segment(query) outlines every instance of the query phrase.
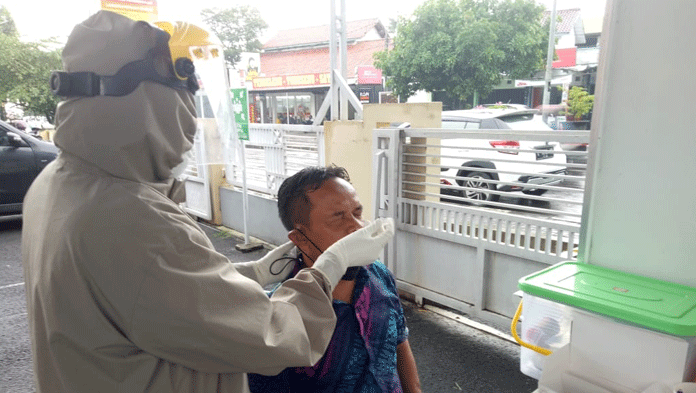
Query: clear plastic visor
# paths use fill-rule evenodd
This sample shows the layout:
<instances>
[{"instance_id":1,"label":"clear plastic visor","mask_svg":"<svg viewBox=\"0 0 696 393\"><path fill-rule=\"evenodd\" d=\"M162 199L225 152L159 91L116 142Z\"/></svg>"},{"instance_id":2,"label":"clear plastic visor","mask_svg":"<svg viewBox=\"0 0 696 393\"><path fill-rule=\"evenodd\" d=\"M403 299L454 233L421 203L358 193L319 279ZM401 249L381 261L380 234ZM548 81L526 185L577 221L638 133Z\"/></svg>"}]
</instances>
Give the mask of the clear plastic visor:
<instances>
[{"instance_id":1,"label":"clear plastic visor","mask_svg":"<svg viewBox=\"0 0 696 393\"><path fill-rule=\"evenodd\" d=\"M197 129L193 151L195 158L195 164L201 165L218 164L228 165L234 161L237 132L231 105L231 98L222 49L215 46L191 47L190 50L199 84L199 89L194 96L197 112Z\"/></svg>"}]
</instances>

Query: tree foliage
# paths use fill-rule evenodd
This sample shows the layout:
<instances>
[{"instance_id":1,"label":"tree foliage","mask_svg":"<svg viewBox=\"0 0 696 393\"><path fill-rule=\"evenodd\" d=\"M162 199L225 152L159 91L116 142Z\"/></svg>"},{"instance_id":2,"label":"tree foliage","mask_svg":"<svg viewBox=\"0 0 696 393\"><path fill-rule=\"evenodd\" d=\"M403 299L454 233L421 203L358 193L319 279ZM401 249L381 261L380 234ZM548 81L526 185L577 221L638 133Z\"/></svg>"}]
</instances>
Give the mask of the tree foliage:
<instances>
[{"instance_id":1,"label":"tree foliage","mask_svg":"<svg viewBox=\"0 0 696 393\"><path fill-rule=\"evenodd\" d=\"M259 37L263 30L268 27L267 23L262 19L260 13L256 8L249 6L237 6L232 8L222 9L213 8L211 9L205 9L200 13L206 23L221 40L224 47L225 58L229 63L234 64L240 61L242 52L253 52L260 51L262 47Z\"/></svg>"},{"instance_id":2,"label":"tree foliage","mask_svg":"<svg viewBox=\"0 0 696 393\"><path fill-rule=\"evenodd\" d=\"M18 36L18 32L14 21L6 7L0 5L0 34L8 36L16 37Z\"/></svg>"},{"instance_id":3,"label":"tree foliage","mask_svg":"<svg viewBox=\"0 0 696 393\"><path fill-rule=\"evenodd\" d=\"M412 19L399 18L397 25L398 33L394 40L394 49L375 54L376 64L388 76L387 84L400 96L407 97L419 90L442 91L452 98L465 99L477 92L485 96L499 83L503 75L512 78L528 77L534 71L543 67L548 38L548 27L541 24L544 8L535 4L534 0L428 0L415 11Z\"/></svg>"},{"instance_id":4,"label":"tree foliage","mask_svg":"<svg viewBox=\"0 0 696 393\"><path fill-rule=\"evenodd\" d=\"M594 103L594 95L590 95L584 88L577 86L573 86L568 93L568 100L567 102L568 106L567 113L571 115L574 119L578 120L591 111Z\"/></svg>"},{"instance_id":5,"label":"tree foliage","mask_svg":"<svg viewBox=\"0 0 696 393\"><path fill-rule=\"evenodd\" d=\"M3 103L12 102L17 104L24 109L27 114L45 116L49 122L53 122L58 98L50 90L48 81L52 71L62 68L59 50L51 49L55 44L49 41L25 43L14 37L0 34L0 45L3 49L3 54L0 58L0 99Z\"/></svg>"}]
</instances>

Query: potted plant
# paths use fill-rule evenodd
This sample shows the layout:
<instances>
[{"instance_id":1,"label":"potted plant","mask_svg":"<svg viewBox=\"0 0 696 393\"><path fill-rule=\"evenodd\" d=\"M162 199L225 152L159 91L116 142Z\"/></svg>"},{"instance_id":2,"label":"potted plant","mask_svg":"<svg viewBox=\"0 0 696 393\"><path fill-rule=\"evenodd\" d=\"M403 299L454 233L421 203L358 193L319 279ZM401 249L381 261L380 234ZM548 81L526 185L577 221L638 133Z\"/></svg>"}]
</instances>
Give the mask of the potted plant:
<instances>
[{"instance_id":1,"label":"potted plant","mask_svg":"<svg viewBox=\"0 0 696 393\"><path fill-rule=\"evenodd\" d=\"M584 88L577 86L573 86L568 93L568 97L566 114L569 121L579 121L592 110L594 102L594 95L589 95Z\"/></svg>"}]
</instances>

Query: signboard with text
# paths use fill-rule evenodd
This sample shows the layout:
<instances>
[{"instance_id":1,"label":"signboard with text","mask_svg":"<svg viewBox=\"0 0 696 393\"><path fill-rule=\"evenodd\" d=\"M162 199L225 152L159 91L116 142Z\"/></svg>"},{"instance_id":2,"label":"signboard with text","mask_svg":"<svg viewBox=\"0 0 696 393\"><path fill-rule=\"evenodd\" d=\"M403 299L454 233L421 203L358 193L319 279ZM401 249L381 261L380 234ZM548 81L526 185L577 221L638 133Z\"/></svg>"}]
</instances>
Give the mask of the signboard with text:
<instances>
[{"instance_id":1,"label":"signboard with text","mask_svg":"<svg viewBox=\"0 0 696 393\"><path fill-rule=\"evenodd\" d=\"M249 140L249 136L248 95L246 88L235 88L230 90L232 98L232 107L236 124L238 136L240 140Z\"/></svg>"},{"instance_id":2,"label":"signboard with text","mask_svg":"<svg viewBox=\"0 0 696 393\"><path fill-rule=\"evenodd\" d=\"M361 103L370 103L371 92L371 88L359 88L359 99Z\"/></svg>"},{"instance_id":3,"label":"signboard with text","mask_svg":"<svg viewBox=\"0 0 696 393\"><path fill-rule=\"evenodd\" d=\"M330 85L330 73L313 73L309 74L289 75L270 77L257 77L252 79L253 89L259 89L284 88L295 87L325 85Z\"/></svg>"},{"instance_id":4,"label":"signboard with text","mask_svg":"<svg viewBox=\"0 0 696 393\"><path fill-rule=\"evenodd\" d=\"M376 68L372 66L358 66L357 70L358 78L358 84L364 85L367 84L373 84L382 85L382 70Z\"/></svg>"}]
</instances>

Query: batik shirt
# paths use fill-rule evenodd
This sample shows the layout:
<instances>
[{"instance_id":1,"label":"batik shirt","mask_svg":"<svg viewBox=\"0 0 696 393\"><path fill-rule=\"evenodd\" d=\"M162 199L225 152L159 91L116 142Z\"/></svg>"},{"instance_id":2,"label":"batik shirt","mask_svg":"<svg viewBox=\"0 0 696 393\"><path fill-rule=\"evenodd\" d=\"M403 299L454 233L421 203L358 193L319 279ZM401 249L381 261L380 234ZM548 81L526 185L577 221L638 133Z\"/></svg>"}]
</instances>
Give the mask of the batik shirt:
<instances>
[{"instance_id":1,"label":"batik shirt","mask_svg":"<svg viewBox=\"0 0 696 393\"><path fill-rule=\"evenodd\" d=\"M353 303L349 304L339 300L333 300L333 307L337 317L337 324L330 343L323 358L312 367L287 368L278 375L269 377L256 374L248 374L251 393L300 393L311 392L334 393L392 393L403 392L397 370L397 346L407 339L408 333L402 308L397 292L394 278L384 265L378 261L360 269L355 280L355 285L352 296Z\"/></svg>"}]
</instances>

